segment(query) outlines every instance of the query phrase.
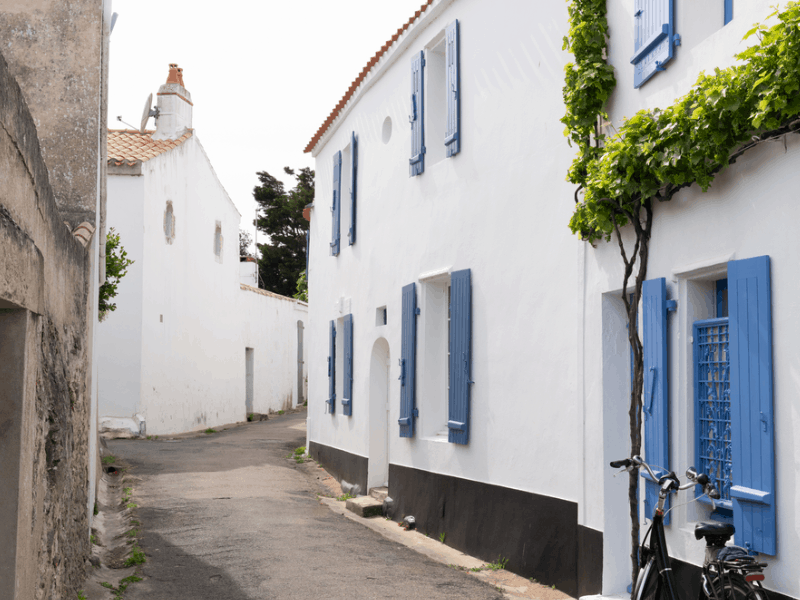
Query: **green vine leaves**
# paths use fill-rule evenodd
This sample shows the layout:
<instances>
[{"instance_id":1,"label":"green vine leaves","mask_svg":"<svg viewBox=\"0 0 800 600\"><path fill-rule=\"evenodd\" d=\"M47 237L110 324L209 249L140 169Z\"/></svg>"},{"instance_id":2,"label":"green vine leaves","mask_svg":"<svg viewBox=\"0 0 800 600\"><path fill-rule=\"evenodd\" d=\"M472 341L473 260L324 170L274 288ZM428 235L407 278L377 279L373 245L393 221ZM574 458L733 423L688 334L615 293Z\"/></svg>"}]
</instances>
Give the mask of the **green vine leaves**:
<instances>
[{"instance_id":1,"label":"green vine leaves","mask_svg":"<svg viewBox=\"0 0 800 600\"><path fill-rule=\"evenodd\" d=\"M106 279L99 289L99 301L98 308L100 321L104 320L110 312L116 310L117 305L111 301L117 294L117 289L120 281L127 273L128 267L134 263L128 256L120 241L120 235L112 228L107 232L106 243Z\"/></svg>"},{"instance_id":2,"label":"green vine leaves","mask_svg":"<svg viewBox=\"0 0 800 600\"><path fill-rule=\"evenodd\" d=\"M568 64L564 96L568 112L562 120L567 126L570 141L579 145L579 152L566 178L584 188L584 198L576 206L570 222L571 230L590 242L609 238L614 229L614 220L620 227L628 222L627 215L638 214L637 206L649 199L668 200L679 190L695 182L706 192L717 174L746 150L763 140L800 129L800 6L795 1L768 17L777 16L778 23L770 28L758 24L745 36L759 35L760 42L735 56L741 63L725 70L716 69L712 75L702 74L687 94L665 109L639 111L619 128L618 133L605 139L602 147L590 147L591 139L588 134L599 117L604 117L603 107L611 91L605 82L601 87L589 73L601 73L597 66L606 51L585 30L607 32L606 14L597 7L605 0L573 0L569 17L594 18L597 22L571 23L569 47L587 54L575 54L577 67ZM589 62L588 67L580 66L582 61Z\"/></svg>"}]
</instances>

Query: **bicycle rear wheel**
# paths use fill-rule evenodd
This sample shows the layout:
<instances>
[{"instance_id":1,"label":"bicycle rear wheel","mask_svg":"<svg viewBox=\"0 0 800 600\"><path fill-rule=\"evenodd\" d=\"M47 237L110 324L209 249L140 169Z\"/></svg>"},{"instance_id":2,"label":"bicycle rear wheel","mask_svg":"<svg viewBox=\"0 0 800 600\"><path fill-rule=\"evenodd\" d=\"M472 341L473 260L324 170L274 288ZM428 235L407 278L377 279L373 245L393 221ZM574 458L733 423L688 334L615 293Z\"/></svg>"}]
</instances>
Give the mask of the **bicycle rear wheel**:
<instances>
[{"instance_id":1,"label":"bicycle rear wheel","mask_svg":"<svg viewBox=\"0 0 800 600\"><path fill-rule=\"evenodd\" d=\"M757 587L748 582L741 576L737 574L726 574L712 581L712 585L716 591L720 600L768 600L767 592L763 588Z\"/></svg>"}]
</instances>

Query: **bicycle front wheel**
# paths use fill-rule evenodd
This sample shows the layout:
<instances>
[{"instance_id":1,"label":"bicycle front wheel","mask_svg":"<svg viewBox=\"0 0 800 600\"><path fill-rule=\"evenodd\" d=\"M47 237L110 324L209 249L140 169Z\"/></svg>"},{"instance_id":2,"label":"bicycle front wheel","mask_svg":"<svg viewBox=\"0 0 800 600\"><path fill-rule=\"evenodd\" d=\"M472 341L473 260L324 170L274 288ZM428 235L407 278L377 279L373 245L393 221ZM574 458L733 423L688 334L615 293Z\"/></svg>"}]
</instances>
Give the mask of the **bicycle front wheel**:
<instances>
[{"instance_id":1,"label":"bicycle front wheel","mask_svg":"<svg viewBox=\"0 0 800 600\"><path fill-rule=\"evenodd\" d=\"M637 578L634 596L634 600L667 600L666 596L657 567L655 563L655 557L651 556L639 573ZM763 598L752 600L767 600Z\"/></svg>"}]
</instances>

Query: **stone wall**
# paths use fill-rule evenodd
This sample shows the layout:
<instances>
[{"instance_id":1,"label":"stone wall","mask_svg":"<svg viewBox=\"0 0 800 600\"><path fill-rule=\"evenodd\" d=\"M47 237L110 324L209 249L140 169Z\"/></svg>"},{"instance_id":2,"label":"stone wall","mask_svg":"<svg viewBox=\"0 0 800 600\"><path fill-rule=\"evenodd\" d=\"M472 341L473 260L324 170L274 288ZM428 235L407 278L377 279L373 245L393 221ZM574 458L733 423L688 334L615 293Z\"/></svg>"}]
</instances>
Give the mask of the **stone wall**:
<instances>
[{"instance_id":1,"label":"stone wall","mask_svg":"<svg viewBox=\"0 0 800 600\"><path fill-rule=\"evenodd\" d=\"M22 92L0 54L0 173L4 174L0 194L0 481L4 482L0 494L0 598L27 599L74 598L84 575L84 563L89 551L88 523L90 403L89 382L89 295L91 261L87 248L72 235L57 207L34 121Z\"/></svg>"}]
</instances>

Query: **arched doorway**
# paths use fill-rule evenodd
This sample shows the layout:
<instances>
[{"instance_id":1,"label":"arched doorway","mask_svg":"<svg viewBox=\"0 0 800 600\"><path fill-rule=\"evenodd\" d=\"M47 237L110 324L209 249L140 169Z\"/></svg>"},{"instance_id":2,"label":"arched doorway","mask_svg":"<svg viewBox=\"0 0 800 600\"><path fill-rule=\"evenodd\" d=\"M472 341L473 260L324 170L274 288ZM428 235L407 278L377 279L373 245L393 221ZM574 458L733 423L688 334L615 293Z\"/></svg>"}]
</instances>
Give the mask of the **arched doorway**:
<instances>
[{"instance_id":1,"label":"arched doorway","mask_svg":"<svg viewBox=\"0 0 800 600\"><path fill-rule=\"evenodd\" d=\"M389 450L388 446L389 390L389 375L390 353L388 342L383 338L378 338L373 345L370 366L370 380L369 405L370 425L368 479L368 488L388 485Z\"/></svg>"}]
</instances>

